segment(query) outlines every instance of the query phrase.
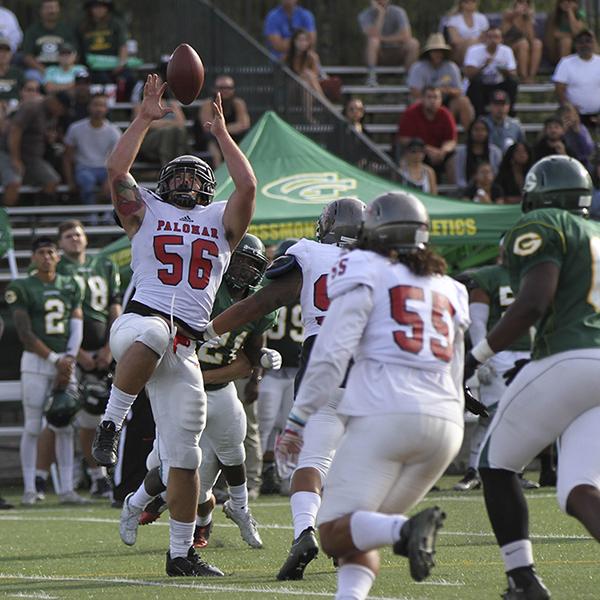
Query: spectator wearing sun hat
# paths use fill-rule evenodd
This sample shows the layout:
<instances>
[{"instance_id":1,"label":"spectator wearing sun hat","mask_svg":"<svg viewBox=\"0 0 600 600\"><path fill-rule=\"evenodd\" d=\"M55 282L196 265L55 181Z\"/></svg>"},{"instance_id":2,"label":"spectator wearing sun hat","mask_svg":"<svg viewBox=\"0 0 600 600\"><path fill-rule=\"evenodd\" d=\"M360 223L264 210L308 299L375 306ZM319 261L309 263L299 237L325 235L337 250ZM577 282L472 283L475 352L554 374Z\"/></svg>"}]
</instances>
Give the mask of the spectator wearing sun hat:
<instances>
[{"instance_id":1,"label":"spectator wearing sun hat","mask_svg":"<svg viewBox=\"0 0 600 600\"><path fill-rule=\"evenodd\" d=\"M474 110L470 100L463 94L462 77L459 67L449 58L451 49L446 43L441 33L434 33L429 36L418 61L411 65L407 77L407 82L413 102L421 99L423 87L430 85L439 87L442 93L443 103L452 113L456 120L466 129L474 119Z\"/></svg>"}]
</instances>

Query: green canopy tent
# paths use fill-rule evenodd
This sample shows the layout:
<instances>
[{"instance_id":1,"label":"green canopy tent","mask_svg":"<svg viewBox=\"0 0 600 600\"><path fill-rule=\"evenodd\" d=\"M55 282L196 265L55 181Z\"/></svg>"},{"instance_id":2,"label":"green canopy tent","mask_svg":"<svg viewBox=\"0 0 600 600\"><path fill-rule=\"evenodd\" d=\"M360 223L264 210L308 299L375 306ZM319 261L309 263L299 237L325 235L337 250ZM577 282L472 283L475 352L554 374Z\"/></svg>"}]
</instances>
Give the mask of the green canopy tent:
<instances>
[{"instance_id":1,"label":"green canopy tent","mask_svg":"<svg viewBox=\"0 0 600 600\"><path fill-rule=\"evenodd\" d=\"M291 237L313 237L317 218L326 203L345 196L358 197L367 203L379 195L388 191L408 189L349 164L333 155L286 123L273 112L266 112L244 138L240 147L251 163L258 180L256 210L249 232L259 236L267 245ZM446 257L454 271L483 263L496 255L500 235L516 221L520 211L518 206L482 205L419 193L412 190L424 203L431 217L431 241ZM225 165L221 165L216 172L217 183L215 201L226 201L235 188ZM115 253L115 257L121 265L129 260L127 240L119 240L104 249L109 254Z\"/></svg>"},{"instance_id":2,"label":"green canopy tent","mask_svg":"<svg viewBox=\"0 0 600 600\"><path fill-rule=\"evenodd\" d=\"M355 196L367 202L388 191L407 189L397 184L371 174L336 157L286 123L273 112L267 112L243 139L240 147L251 162L259 183L256 210L250 230L269 244L290 237L314 236L314 222L326 203L345 196ZM415 193L426 205L430 215L432 241L437 246L497 244L500 234L514 223L520 211L518 206L482 205L419 193ZM216 200L226 200L233 191L233 183L224 165L216 171L217 183Z\"/></svg>"}]
</instances>

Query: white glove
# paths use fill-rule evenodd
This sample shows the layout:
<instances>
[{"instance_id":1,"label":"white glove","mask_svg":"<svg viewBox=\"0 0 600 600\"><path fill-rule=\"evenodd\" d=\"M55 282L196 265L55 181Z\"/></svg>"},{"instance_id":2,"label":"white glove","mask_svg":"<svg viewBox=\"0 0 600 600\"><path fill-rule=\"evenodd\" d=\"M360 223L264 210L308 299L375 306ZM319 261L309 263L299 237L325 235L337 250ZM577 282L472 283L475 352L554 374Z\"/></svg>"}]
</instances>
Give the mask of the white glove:
<instances>
[{"instance_id":1,"label":"white glove","mask_svg":"<svg viewBox=\"0 0 600 600\"><path fill-rule=\"evenodd\" d=\"M496 370L490 363L485 363L478 367L476 372L479 383L483 385L491 385L493 381L497 374Z\"/></svg>"},{"instance_id":2,"label":"white glove","mask_svg":"<svg viewBox=\"0 0 600 600\"><path fill-rule=\"evenodd\" d=\"M220 337L215 331L213 326L213 322L212 320L207 323L205 328L202 332L202 341L209 341L213 339L219 339Z\"/></svg>"},{"instance_id":3,"label":"white glove","mask_svg":"<svg viewBox=\"0 0 600 600\"><path fill-rule=\"evenodd\" d=\"M260 365L264 368L270 370L279 370L282 365L282 358L280 353L275 350L265 347L261 348L261 352Z\"/></svg>"}]
</instances>

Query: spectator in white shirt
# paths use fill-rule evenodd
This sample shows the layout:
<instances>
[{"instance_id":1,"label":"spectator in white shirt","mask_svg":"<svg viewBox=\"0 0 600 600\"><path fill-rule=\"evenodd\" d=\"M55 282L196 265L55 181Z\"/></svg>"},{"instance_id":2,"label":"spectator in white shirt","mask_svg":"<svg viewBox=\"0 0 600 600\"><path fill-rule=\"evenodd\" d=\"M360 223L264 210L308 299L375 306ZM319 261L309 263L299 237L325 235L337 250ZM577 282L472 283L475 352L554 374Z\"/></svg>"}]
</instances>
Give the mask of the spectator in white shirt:
<instances>
[{"instance_id":1,"label":"spectator in white shirt","mask_svg":"<svg viewBox=\"0 0 600 600\"><path fill-rule=\"evenodd\" d=\"M12 11L2 6L3 2L0 0L0 36L9 39L11 46L11 50L14 54L20 45L23 39L23 33L16 16Z\"/></svg>"},{"instance_id":2,"label":"spectator in white shirt","mask_svg":"<svg viewBox=\"0 0 600 600\"><path fill-rule=\"evenodd\" d=\"M516 62L513 52L510 47L502 44L502 35L499 27L492 27L485 33L485 43L472 45L467 51L464 63L464 72L470 83L467 91L467 95L471 101L477 116L485 113L492 93L498 89L504 90L509 95L511 110L516 98L518 86L516 76Z\"/></svg>"},{"instance_id":3,"label":"spectator in white shirt","mask_svg":"<svg viewBox=\"0 0 600 600\"><path fill-rule=\"evenodd\" d=\"M574 39L576 53L565 57L560 60L552 77L555 86L555 90L558 100L561 105L568 101L575 106L581 118L582 123L588 128L597 126L597 116L600 111L600 55L594 53L595 43L595 36L590 30L584 29L577 34Z\"/></svg>"},{"instance_id":4,"label":"spectator in white shirt","mask_svg":"<svg viewBox=\"0 0 600 600\"><path fill-rule=\"evenodd\" d=\"M473 45L483 41L485 31L489 29L489 23L487 17L481 13L477 11L478 5L478 0L459 0L457 5L452 10L449 18L446 24L447 33L452 49L452 59L460 66L463 62L465 54L468 48Z\"/></svg>"},{"instance_id":5,"label":"spectator in white shirt","mask_svg":"<svg viewBox=\"0 0 600 600\"><path fill-rule=\"evenodd\" d=\"M110 193L107 184L106 159L115 146L121 135L120 130L107 120L108 108L108 99L103 93L92 96L89 105L89 117L71 124L64 138L65 150L63 157L63 166L66 183L73 189L78 186L82 202L89 205L95 203L96 188L101 187L103 196L108 197Z\"/></svg>"}]
</instances>

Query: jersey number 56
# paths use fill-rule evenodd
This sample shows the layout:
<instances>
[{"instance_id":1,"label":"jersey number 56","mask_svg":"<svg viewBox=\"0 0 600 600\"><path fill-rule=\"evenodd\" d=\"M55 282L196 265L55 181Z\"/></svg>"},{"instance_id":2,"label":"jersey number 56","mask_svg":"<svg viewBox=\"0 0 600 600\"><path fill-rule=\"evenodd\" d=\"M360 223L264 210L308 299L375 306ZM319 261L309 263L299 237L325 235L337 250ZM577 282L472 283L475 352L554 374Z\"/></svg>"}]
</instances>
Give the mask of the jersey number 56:
<instances>
[{"instance_id":1,"label":"jersey number 56","mask_svg":"<svg viewBox=\"0 0 600 600\"><path fill-rule=\"evenodd\" d=\"M179 235L161 235L154 237L153 243L155 256L160 263L169 268L158 269L157 275L160 281L166 285L177 286L182 280L185 272L189 285L194 289L203 289L208 285L212 268L212 262L209 257L218 257L219 251L217 244L213 241L200 238L196 239L191 245L191 257L186 270L184 260L176 251L168 251L166 246L183 246L184 238Z\"/></svg>"}]
</instances>

